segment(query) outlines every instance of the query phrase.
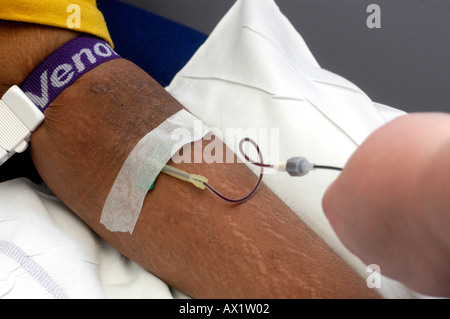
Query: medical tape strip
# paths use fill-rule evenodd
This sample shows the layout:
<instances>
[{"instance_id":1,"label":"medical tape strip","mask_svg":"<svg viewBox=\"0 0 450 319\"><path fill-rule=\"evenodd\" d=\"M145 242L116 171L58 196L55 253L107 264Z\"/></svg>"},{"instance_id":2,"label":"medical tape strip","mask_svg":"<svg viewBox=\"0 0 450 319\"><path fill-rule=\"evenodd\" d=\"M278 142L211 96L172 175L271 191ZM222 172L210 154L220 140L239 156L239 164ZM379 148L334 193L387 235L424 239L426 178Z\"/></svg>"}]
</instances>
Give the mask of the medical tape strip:
<instances>
[{"instance_id":1,"label":"medical tape strip","mask_svg":"<svg viewBox=\"0 0 450 319\"><path fill-rule=\"evenodd\" d=\"M100 221L108 230L115 232L127 232L132 233L139 217L144 201L146 195L150 187L160 173L162 169L172 157L176 153L186 144L202 139L209 130L199 119L189 113L185 110L181 110L167 119L161 124L141 139L129 155L122 167L108 195L103 208Z\"/></svg>"}]
</instances>

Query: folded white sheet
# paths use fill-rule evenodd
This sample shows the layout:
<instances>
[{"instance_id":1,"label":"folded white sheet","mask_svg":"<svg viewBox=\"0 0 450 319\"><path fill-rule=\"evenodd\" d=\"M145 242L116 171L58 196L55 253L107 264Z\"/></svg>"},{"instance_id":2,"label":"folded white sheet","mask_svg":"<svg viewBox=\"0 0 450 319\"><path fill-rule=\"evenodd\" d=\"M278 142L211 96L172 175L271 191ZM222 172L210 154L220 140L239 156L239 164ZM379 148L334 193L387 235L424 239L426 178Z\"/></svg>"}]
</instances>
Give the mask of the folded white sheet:
<instances>
[{"instance_id":1,"label":"folded white sheet","mask_svg":"<svg viewBox=\"0 0 450 319\"><path fill-rule=\"evenodd\" d=\"M299 34L282 14L272 0L238 0L184 69L180 71L167 89L175 97L191 112L209 126L221 132L227 145L236 151L236 136L226 134L228 128L256 129L260 132L270 132L272 128L278 129L279 138L274 143L270 136L256 136L262 150L279 149L279 154L267 153L264 158L285 160L293 156L303 156L317 164L343 166L354 151L368 135L383 124L405 112L375 103L357 87L345 79L321 68ZM339 173L328 171L314 171L303 177L294 178L282 173L265 176L264 182L364 278L368 278L367 267L341 245L324 215L321 206L321 200L327 187ZM383 296L396 298L413 297L413 293L398 283L382 277L380 292ZM257 168L250 166L257 173Z\"/></svg>"},{"instance_id":2,"label":"folded white sheet","mask_svg":"<svg viewBox=\"0 0 450 319\"><path fill-rule=\"evenodd\" d=\"M136 264L123 257L120 253L94 234L91 230L54 196L46 194L45 190L25 179L17 179L0 184L0 298L114 298L172 298L170 291L166 284Z\"/></svg>"}]
</instances>

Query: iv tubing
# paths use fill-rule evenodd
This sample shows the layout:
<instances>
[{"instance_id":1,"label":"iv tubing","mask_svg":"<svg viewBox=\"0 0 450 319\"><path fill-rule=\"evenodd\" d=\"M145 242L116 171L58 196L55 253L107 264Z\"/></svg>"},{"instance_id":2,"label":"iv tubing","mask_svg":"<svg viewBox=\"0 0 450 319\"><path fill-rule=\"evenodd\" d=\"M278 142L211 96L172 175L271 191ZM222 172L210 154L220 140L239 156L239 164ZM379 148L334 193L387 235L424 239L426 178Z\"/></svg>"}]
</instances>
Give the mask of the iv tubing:
<instances>
[{"instance_id":1,"label":"iv tubing","mask_svg":"<svg viewBox=\"0 0 450 319\"><path fill-rule=\"evenodd\" d=\"M252 190L244 197L237 199L232 199L222 194L209 184L207 178L203 176L188 173L168 165L165 165L162 172L182 180L192 183L197 187L203 189L207 188L207 189L220 198L228 202L235 204L239 204L244 202L252 197L260 187L264 173L264 168L275 168L280 167L279 165L265 164L259 147L256 142L249 138L243 138L239 144L239 149L245 160L260 168L260 172L258 180ZM243 144L246 142L251 143L256 149L260 161L258 162L251 160L243 150ZM342 168L331 166L319 165L313 164L312 169L319 169L342 170Z\"/></svg>"}]
</instances>

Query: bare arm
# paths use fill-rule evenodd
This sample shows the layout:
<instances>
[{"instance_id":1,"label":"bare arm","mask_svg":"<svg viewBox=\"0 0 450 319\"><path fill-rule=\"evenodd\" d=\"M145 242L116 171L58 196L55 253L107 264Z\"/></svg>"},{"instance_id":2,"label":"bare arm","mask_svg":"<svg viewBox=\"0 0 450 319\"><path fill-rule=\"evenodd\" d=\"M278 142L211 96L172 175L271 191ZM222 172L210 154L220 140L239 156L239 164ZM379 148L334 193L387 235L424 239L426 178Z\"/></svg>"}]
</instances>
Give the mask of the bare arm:
<instances>
[{"instance_id":1,"label":"bare arm","mask_svg":"<svg viewBox=\"0 0 450 319\"><path fill-rule=\"evenodd\" d=\"M450 115L442 113L410 115L397 119L378 130L356 151L335 183L328 189L323 201L324 209L332 225L345 245L367 263L380 264L381 272L402 282L421 293L450 297L450 182Z\"/></svg>"},{"instance_id":2,"label":"bare arm","mask_svg":"<svg viewBox=\"0 0 450 319\"><path fill-rule=\"evenodd\" d=\"M242 205L233 206L221 201L208 192L202 192L188 184L164 175L159 176L155 189L146 196L143 209L133 234L111 232L98 222L107 195L124 161L137 142L166 118L183 107L142 70L129 61L118 59L103 64L84 75L61 94L47 110L45 123L33 134L31 143L33 160L43 179L59 198L102 237L124 254L175 287L193 297L207 298L228 297L304 298L311 297L355 297L360 298L377 297L376 293L366 287L365 282L338 257L280 200L264 185L252 200ZM179 168L205 175L225 193L238 196L234 188L236 181L249 189L257 178L242 164L178 164ZM19 76L2 78L1 90L6 90L10 85L20 83L36 64L58 46L75 35L70 32L48 28L30 27L41 35L35 44L25 31L20 43L32 43L23 49L25 55L28 49L40 57L25 64ZM18 35L16 31L8 35L5 29L0 32L0 40ZM33 52L33 47L43 47L42 52ZM6 56L4 61L15 61L12 57ZM7 45L3 40L0 47Z\"/></svg>"}]
</instances>

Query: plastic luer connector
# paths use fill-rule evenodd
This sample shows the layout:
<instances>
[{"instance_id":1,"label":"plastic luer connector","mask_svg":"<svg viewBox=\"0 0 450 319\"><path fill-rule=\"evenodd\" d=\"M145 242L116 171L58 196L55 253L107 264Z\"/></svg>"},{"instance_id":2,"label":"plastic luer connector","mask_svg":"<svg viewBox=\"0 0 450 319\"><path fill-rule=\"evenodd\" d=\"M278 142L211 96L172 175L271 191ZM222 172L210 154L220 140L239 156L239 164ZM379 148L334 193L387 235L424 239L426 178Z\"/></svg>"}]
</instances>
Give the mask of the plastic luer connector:
<instances>
[{"instance_id":1,"label":"plastic luer connector","mask_svg":"<svg viewBox=\"0 0 450 319\"><path fill-rule=\"evenodd\" d=\"M307 174L310 170L314 169L314 164L310 163L305 157L294 157L287 160L285 170L292 176L302 176Z\"/></svg>"},{"instance_id":2,"label":"plastic luer connector","mask_svg":"<svg viewBox=\"0 0 450 319\"><path fill-rule=\"evenodd\" d=\"M190 183L201 189L205 189L205 183L208 183L208 179L205 177L200 175L192 174L186 172L173 167L168 165L165 165L162 170L162 172L171 176Z\"/></svg>"},{"instance_id":3,"label":"plastic luer connector","mask_svg":"<svg viewBox=\"0 0 450 319\"><path fill-rule=\"evenodd\" d=\"M18 86L12 86L3 96L0 102L0 166L14 154L23 152L28 146L31 134L44 120L44 115L28 97Z\"/></svg>"}]
</instances>

